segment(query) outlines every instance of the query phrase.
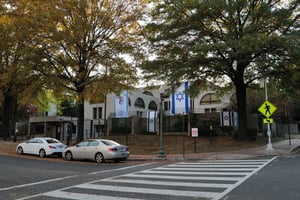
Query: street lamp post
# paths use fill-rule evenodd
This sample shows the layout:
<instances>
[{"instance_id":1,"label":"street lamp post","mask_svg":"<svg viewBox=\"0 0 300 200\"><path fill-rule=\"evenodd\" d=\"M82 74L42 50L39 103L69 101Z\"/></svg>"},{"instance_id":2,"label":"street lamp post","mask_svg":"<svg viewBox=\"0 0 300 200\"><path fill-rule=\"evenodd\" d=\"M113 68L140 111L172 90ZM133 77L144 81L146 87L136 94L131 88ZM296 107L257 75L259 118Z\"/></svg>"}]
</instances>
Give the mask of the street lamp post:
<instances>
[{"instance_id":1,"label":"street lamp post","mask_svg":"<svg viewBox=\"0 0 300 200\"><path fill-rule=\"evenodd\" d=\"M163 93L160 93L160 101L161 99L160 106L160 127L159 125L160 131L159 129L160 137L160 149L158 153L158 157L160 158L164 158L166 157L163 145L163 111L164 113L163 106Z\"/></svg>"}]
</instances>

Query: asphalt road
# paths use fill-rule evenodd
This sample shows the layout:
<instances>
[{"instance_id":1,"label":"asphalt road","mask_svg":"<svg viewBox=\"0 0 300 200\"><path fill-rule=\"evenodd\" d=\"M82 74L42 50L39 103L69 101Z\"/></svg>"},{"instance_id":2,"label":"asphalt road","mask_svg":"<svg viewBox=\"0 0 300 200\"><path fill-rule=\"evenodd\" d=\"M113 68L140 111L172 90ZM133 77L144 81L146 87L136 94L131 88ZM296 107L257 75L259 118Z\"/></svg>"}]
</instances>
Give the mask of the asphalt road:
<instances>
[{"instance_id":1,"label":"asphalt road","mask_svg":"<svg viewBox=\"0 0 300 200\"><path fill-rule=\"evenodd\" d=\"M89 199L89 197L96 199L111 199L106 197L114 194L116 198L121 197L139 199L157 199L157 198L174 200L191 199L196 199L249 200L278 200L276 199L294 200L299 199L300 191L300 187L298 183L300 175L300 156L293 156L274 158L248 160L244 160L190 161L166 163L167 162L145 163L130 163L132 162L98 164L93 162L53 162L56 158L52 161L39 159L37 160L3 156L0 155L0 200L25 199L42 199L47 200L57 199L58 196L74 195L68 198L77 199Z\"/></svg>"},{"instance_id":2,"label":"asphalt road","mask_svg":"<svg viewBox=\"0 0 300 200\"><path fill-rule=\"evenodd\" d=\"M275 160L252 176L246 181L238 187L223 198L222 200L271 200L296 200L300 199L300 186L299 182L300 178L300 155L293 155L295 156L280 157Z\"/></svg>"},{"instance_id":3,"label":"asphalt road","mask_svg":"<svg viewBox=\"0 0 300 200\"><path fill-rule=\"evenodd\" d=\"M137 164L135 163L107 163L99 164L87 161L82 162L54 162L45 160L27 159L15 157L4 156L0 155L0 200L11 200L33 195L37 193L45 192L56 189L67 187L74 185L91 181L97 179L101 179L126 173L131 173L136 171L161 165L156 163Z\"/></svg>"}]
</instances>

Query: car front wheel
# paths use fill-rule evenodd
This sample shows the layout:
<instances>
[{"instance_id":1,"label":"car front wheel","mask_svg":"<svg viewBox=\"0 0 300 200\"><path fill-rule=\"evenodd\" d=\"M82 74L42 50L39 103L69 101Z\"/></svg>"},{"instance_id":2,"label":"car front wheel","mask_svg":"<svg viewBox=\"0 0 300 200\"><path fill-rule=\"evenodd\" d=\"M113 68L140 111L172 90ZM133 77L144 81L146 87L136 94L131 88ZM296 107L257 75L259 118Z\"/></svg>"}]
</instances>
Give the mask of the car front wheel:
<instances>
[{"instance_id":1,"label":"car front wheel","mask_svg":"<svg viewBox=\"0 0 300 200\"><path fill-rule=\"evenodd\" d=\"M17 154L23 154L23 148L22 147L18 147L17 150Z\"/></svg>"},{"instance_id":2,"label":"car front wheel","mask_svg":"<svg viewBox=\"0 0 300 200\"><path fill-rule=\"evenodd\" d=\"M65 158L68 162L69 161L73 160L73 157L72 152L69 151L65 153Z\"/></svg>"},{"instance_id":3,"label":"car front wheel","mask_svg":"<svg viewBox=\"0 0 300 200\"><path fill-rule=\"evenodd\" d=\"M43 158L46 156L46 153L44 149L40 149L39 154L40 157Z\"/></svg>"},{"instance_id":4,"label":"car front wheel","mask_svg":"<svg viewBox=\"0 0 300 200\"><path fill-rule=\"evenodd\" d=\"M95 161L98 163L104 163L105 162L104 157L102 153L97 153L95 157Z\"/></svg>"}]
</instances>

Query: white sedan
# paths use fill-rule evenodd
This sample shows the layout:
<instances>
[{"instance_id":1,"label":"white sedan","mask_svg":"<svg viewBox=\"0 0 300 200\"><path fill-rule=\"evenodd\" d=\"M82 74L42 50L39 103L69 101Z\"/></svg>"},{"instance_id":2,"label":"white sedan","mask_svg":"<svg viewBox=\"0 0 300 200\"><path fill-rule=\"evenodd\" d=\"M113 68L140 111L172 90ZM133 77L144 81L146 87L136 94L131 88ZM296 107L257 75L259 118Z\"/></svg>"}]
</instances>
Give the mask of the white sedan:
<instances>
[{"instance_id":1,"label":"white sedan","mask_svg":"<svg viewBox=\"0 0 300 200\"><path fill-rule=\"evenodd\" d=\"M38 155L42 158L46 156L56 155L61 156L62 156L62 152L63 152L66 145L62 143L58 140L54 138L46 137L35 137L37 138L32 138L28 140L25 142L20 143L16 148L17 155L18 154L29 154Z\"/></svg>"},{"instance_id":2,"label":"white sedan","mask_svg":"<svg viewBox=\"0 0 300 200\"><path fill-rule=\"evenodd\" d=\"M129 156L130 152L129 154L128 148L126 145L122 145L112 140L102 139L88 139L90 140L85 140L73 146L65 148L63 155L64 158L69 161L72 160L93 160L97 162L98 163L102 163L106 161L104 160L113 160L114 162L118 162L122 160L126 160Z\"/></svg>"}]
</instances>

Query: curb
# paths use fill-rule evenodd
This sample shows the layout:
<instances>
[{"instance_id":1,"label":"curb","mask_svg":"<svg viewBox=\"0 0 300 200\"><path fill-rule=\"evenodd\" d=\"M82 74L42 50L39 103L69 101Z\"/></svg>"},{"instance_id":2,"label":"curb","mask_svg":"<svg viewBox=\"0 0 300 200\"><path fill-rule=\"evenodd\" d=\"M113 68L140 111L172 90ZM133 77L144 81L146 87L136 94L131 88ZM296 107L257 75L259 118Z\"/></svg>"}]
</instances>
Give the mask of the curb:
<instances>
[{"instance_id":1,"label":"curb","mask_svg":"<svg viewBox=\"0 0 300 200\"><path fill-rule=\"evenodd\" d=\"M177 156L171 155L169 157L167 156L163 158L156 157L152 155L145 155L145 157L142 156L144 155L136 155L131 158L130 157L126 160L131 161L176 161L197 160L210 160L235 159L242 159L235 155L238 155L236 154L243 155L242 157L246 159L257 158L261 158L273 156L283 156L291 154L297 152L300 148L300 144L293 147L292 147L288 150L283 150L280 148L275 148L278 150L272 151L266 151L258 152L262 150L257 150L251 153L251 149L249 149L249 153L245 153L245 150L247 151L247 149L244 149L239 153L239 151L235 151L234 153L230 152L215 152L210 155L208 154L201 156L201 153L197 154L199 155L194 157L188 154L184 157ZM213 159L211 158L216 154L223 154L222 159L221 157Z\"/></svg>"}]
</instances>

